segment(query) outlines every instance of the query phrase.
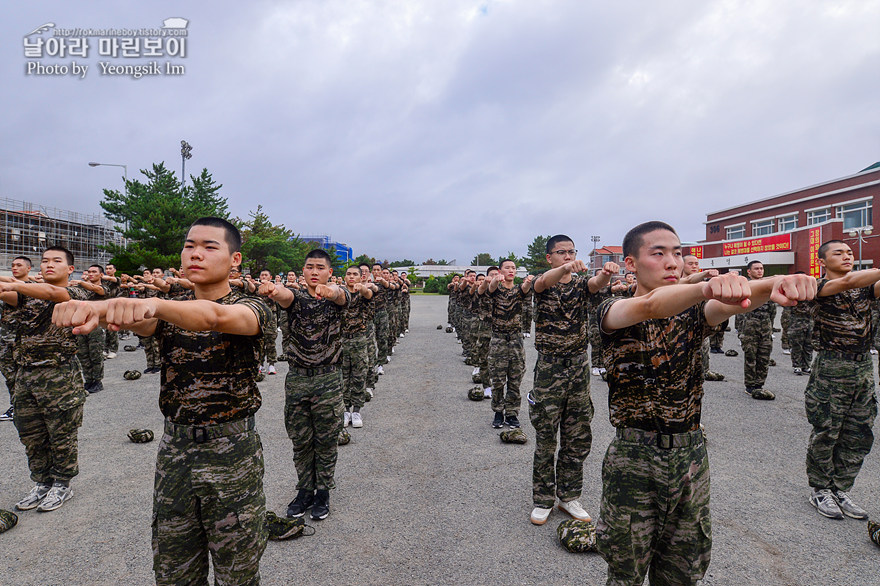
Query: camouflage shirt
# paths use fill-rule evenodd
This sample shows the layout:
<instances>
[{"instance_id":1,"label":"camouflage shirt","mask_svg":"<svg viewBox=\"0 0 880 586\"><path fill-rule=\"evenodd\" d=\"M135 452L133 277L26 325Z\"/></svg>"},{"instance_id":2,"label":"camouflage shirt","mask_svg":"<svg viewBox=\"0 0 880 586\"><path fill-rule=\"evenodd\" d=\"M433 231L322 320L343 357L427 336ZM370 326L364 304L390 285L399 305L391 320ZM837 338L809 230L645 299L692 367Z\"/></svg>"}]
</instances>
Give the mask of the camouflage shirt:
<instances>
[{"instance_id":1,"label":"camouflage shirt","mask_svg":"<svg viewBox=\"0 0 880 586\"><path fill-rule=\"evenodd\" d=\"M574 356L584 353L587 348L587 310L591 295L588 286L588 277L572 273L572 280L567 283L559 283L543 291L535 293L536 304L535 319L535 346L538 353L559 357Z\"/></svg>"},{"instance_id":2,"label":"camouflage shirt","mask_svg":"<svg viewBox=\"0 0 880 586\"><path fill-rule=\"evenodd\" d=\"M344 306L338 305L331 300L314 298L306 290L293 291L294 298L290 306L286 309L290 332L288 343L284 348L285 354L292 365L301 368L314 368L338 363L341 353L341 325ZM350 303L351 297L346 288L342 288L346 297L346 306Z\"/></svg>"},{"instance_id":3,"label":"camouflage shirt","mask_svg":"<svg viewBox=\"0 0 880 586\"><path fill-rule=\"evenodd\" d=\"M743 327L748 327L746 324L754 320L772 323L775 317L777 307L775 303L768 300L767 302L756 308L746 313L741 314L741 320L744 325Z\"/></svg>"},{"instance_id":4,"label":"camouflage shirt","mask_svg":"<svg viewBox=\"0 0 880 586\"><path fill-rule=\"evenodd\" d=\"M521 285L515 285L509 289L500 284L495 291L487 291L486 296L491 303L491 314L492 332L502 334L520 333L522 329L522 321L523 303L528 301L529 293L523 293Z\"/></svg>"},{"instance_id":5,"label":"camouflage shirt","mask_svg":"<svg viewBox=\"0 0 880 586\"><path fill-rule=\"evenodd\" d=\"M353 337L367 333L368 323L372 321L373 313L371 310L372 303L372 299L366 299L357 292L352 294L350 292L351 300L348 306L344 308L342 320L342 335L345 337Z\"/></svg>"},{"instance_id":6,"label":"camouflage shirt","mask_svg":"<svg viewBox=\"0 0 880 586\"><path fill-rule=\"evenodd\" d=\"M208 331L190 331L160 320L154 334L158 341L162 359L159 404L162 414L175 423L186 425L211 425L229 422L252 415L259 409L262 400L256 382L263 334L246 336ZM231 292L215 302L225 305L242 304L251 309L259 320L261 331L266 328L270 318L268 307L260 299Z\"/></svg>"},{"instance_id":7,"label":"camouflage shirt","mask_svg":"<svg viewBox=\"0 0 880 586\"><path fill-rule=\"evenodd\" d=\"M374 294L372 298L374 310L376 312L380 312L386 309L386 305L389 293L389 289L378 283L374 283L378 289Z\"/></svg>"},{"instance_id":8,"label":"camouflage shirt","mask_svg":"<svg viewBox=\"0 0 880 586\"><path fill-rule=\"evenodd\" d=\"M52 324L52 316L56 303L31 297L18 293L16 318L18 323L18 330L14 352L15 362L22 366L56 366L67 363L77 352L77 343L71 328L60 328ZM70 286L66 288L71 300L88 300L92 294L79 286Z\"/></svg>"},{"instance_id":9,"label":"camouflage shirt","mask_svg":"<svg viewBox=\"0 0 880 586\"><path fill-rule=\"evenodd\" d=\"M17 328L15 315L18 308L14 306L1 302L0 303L0 310L3 310L0 314L0 340L9 343L14 342L17 334Z\"/></svg>"},{"instance_id":10,"label":"camouflage shirt","mask_svg":"<svg viewBox=\"0 0 880 586\"><path fill-rule=\"evenodd\" d=\"M871 349L872 330L871 311L875 299L872 285L862 288L843 291L835 295L814 298L814 330L819 340L819 348L839 352L864 354ZM818 282L819 293L829 280L821 277Z\"/></svg>"},{"instance_id":11,"label":"camouflage shirt","mask_svg":"<svg viewBox=\"0 0 880 586\"><path fill-rule=\"evenodd\" d=\"M705 318L705 301L671 318L647 320L626 328L607 333L600 328L604 362L608 372L609 400L609 418L614 427L630 427L665 433L681 433L697 429L700 422L703 378L701 349L703 338L711 332ZM599 324L612 305L622 299L613 296L598 307Z\"/></svg>"}]
</instances>

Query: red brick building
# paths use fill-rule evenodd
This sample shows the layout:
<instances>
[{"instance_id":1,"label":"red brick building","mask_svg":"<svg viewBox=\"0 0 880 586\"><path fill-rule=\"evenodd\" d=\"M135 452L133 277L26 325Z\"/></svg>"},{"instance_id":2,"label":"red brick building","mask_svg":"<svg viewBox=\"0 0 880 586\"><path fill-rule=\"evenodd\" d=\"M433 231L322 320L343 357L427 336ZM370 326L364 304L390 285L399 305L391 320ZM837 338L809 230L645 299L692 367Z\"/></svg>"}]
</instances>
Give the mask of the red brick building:
<instances>
[{"instance_id":1,"label":"red brick building","mask_svg":"<svg viewBox=\"0 0 880 586\"><path fill-rule=\"evenodd\" d=\"M843 240L851 246L856 256L856 267L880 266L880 229L872 234L873 202L880 197L880 162L855 174L737 206L709 213L706 222L706 239L692 246L686 246L684 251L702 259L700 264L703 269L714 268L724 271L734 268L743 269L751 260L759 260L764 264L768 274L792 273L799 270L819 277L816 252L821 243L833 239Z\"/></svg>"},{"instance_id":2,"label":"red brick building","mask_svg":"<svg viewBox=\"0 0 880 586\"><path fill-rule=\"evenodd\" d=\"M616 262L620 267L620 274L624 274L622 246L603 246L590 251L590 260L588 265L592 272L597 269L602 269L606 262Z\"/></svg>"}]
</instances>

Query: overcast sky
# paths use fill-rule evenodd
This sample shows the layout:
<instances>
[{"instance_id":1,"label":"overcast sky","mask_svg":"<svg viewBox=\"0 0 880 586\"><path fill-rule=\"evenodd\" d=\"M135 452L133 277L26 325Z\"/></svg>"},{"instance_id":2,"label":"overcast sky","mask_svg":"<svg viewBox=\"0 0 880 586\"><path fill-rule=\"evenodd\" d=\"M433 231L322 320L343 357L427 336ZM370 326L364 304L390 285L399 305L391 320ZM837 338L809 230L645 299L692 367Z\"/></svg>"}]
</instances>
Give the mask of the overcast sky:
<instances>
[{"instance_id":1,"label":"overcast sky","mask_svg":"<svg viewBox=\"0 0 880 586\"><path fill-rule=\"evenodd\" d=\"M685 241L705 238L705 213L854 173L880 159L880 0L804 2L800 0L617 2L573 0L305 0L282 2L7 2L2 19L3 139L0 143L0 197L99 214L103 187L122 188L120 168L87 166L88 161L127 164L130 178L159 160L180 174L180 139L193 145L187 173L207 168L224 187L233 215L244 217L260 203L274 220L301 234L324 233L380 260L443 258L467 264L478 252L523 254L536 234L568 233L585 254L592 234L615 246L635 223L658 218L674 224ZM89 64L84 80L70 75L27 75L23 37L46 22L61 28L159 28L169 16L188 19L187 57L152 59L186 66L182 76L101 76L99 61L121 66L151 61L98 56L97 37L87 57L29 59L44 64ZM51 38L52 30L28 38Z\"/></svg>"}]
</instances>

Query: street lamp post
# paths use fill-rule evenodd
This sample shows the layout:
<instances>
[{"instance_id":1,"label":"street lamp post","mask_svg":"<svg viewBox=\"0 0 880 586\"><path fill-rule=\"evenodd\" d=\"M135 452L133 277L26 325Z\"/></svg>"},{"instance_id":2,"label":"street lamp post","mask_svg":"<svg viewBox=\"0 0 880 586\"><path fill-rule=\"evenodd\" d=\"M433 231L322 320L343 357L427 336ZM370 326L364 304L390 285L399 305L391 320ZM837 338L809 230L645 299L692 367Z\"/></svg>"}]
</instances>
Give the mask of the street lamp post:
<instances>
[{"instance_id":1,"label":"street lamp post","mask_svg":"<svg viewBox=\"0 0 880 586\"><path fill-rule=\"evenodd\" d=\"M181 140L181 151L182 163L181 184L182 187L185 183L185 161L192 158L192 147L189 143L184 140Z\"/></svg>"},{"instance_id":2,"label":"street lamp post","mask_svg":"<svg viewBox=\"0 0 880 586\"><path fill-rule=\"evenodd\" d=\"M596 268L596 254L597 244L601 241L601 237L597 235L592 235L591 240L593 245L592 258L592 269Z\"/></svg>"},{"instance_id":3,"label":"street lamp post","mask_svg":"<svg viewBox=\"0 0 880 586\"><path fill-rule=\"evenodd\" d=\"M862 244L867 241L864 237L872 234L872 225L859 228L854 228L848 231L849 236L853 238L858 238L859 246L859 258L858 256L859 265L857 270L861 270L862 266Z\"/></svg>"},{"instance_id":4,"label":"street lamp post","mask_svg":"<svg viewBox=\"0 0 880 586\"><path fill-rule=\"evenodd\" d=\"M125 185L125 191L126 195L130 194L128 184L127 165L121 164L111 164L95 162L90 162L87 164L91 167L105 166L109 166L122 167L124 171ZM123 244L127 249L127 241L123 240ZM127 220L125 227L127 231L129 227L128 222Z\"/></svg>"}]
</instances>

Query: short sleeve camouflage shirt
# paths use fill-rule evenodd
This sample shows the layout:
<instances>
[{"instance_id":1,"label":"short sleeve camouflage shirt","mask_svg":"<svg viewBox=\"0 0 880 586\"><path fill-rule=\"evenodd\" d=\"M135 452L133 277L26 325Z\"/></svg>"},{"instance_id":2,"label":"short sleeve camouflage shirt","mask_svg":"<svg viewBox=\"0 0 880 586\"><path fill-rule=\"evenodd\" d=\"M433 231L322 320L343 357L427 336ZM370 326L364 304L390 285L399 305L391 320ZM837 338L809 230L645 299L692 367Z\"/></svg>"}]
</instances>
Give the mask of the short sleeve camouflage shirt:
<instances>
[{"instance_id":1,"label":"short sleeve camouflage shirt","mask_svg":"<svg viewBox=\"0 0 880 586\"><path fill-rule=\"evenodd\" d=\"M186 425L211 425L237 420L253 414L260 408L262 399L256 383L263 334L246 336L208 331L189 331L167 322L159 321L155 335L159 341L162 364L159 404L161 412L173 422ZM243 304L252 310L259 320L261 331L265 329L270 320L270 309L259 299L232 291L215 302L225 305Z\"/></svg>"},{"instance_id":2,"label":"short sleeve camouflage shirt","mask_svg":"<svg viewBox=\"0 0 880 586\"><path fill-rule=\"evenodd\" d=\"M284 349L288 360L295 366L302 368L314 368L338 363L341 355L341 328L343 307L329 300L312 297L306 290L293 291L294 299L286 311L291 334ZM346 297L346 306L352 298L346 289L342 289Z\"/></svg>"},{"instance_id":3,"label":"short sleeve camouflage shirt","mask_svg":"<svg viewBox=\"0 0 880 586\"><path fill-rule=\"evenodd\" d=\"M838 352L863 354L870 351L872 335L871 307L875 301L873 286L847 290L834 295L814 298L814 329L818 332L819 348ZM818 290L820 293L830 279L822 278L818 280Z\"/></svg>"},{"instance_id":4,"label":"short sleeve camouflage shirt","mask_svg":"<svg viewBox=\"0 0 880 586\"><path fill-rule=\"evenodd\" d=\"M368 327L368 323L372 320L373 312L371 311L372 299L366 299L357 292L351 295L351 300L348 306L344 308L342 322L342 333L344 337L351 337L366 333Z\"/></svg>"},{"instance_id":5,"label":"short sleeve camouflage shirt","mask_svg":"<svg viewBox=\"0 0 880 586\"><path fill-rule=\"evenodd\" d=\"M671 318L647 320L626 328L607 333L601 330L604 363L608 373L609 399L609 418L614 427L629 427L665 433L681 433L697 429L700 420L703 391L702 356L701 350L703 338L708 335L710 329L705 318L705 301ZM598 308L599 324L614 303L621 301L620 297L613 297L604 301Z\"/></svg>"},{"instance_id":6,"label":"short sleeve camouflage shirt","mask_svg":"<svg viewBox=\"0 0 880 586\"><path fill-rule=\"evenodd\" d=\"M18 310L15 315L18 322L18 334L15 345L14 356L17 364L27 366L55 366L69 362L77 350L77 343L71 328L60 328L52 324L52 316L56 303L24 295L18 293ZM87 300L91 294L81 287L70 286L66 288L71 300Z\"/></svg>"},{"instance_id":7,"label":"short sleeve camouflage shirt","mask_svg":"<svg viewBox=\"0 0 880 586\"><path fill-rule=\"evenodd\" d=\"M487 291L488 298L491 302L491 319L493 332L505 334L518 333L522 330L522 318L523 304L529 294L523 292L520 285L515 285L509 289L500 284L495 291Z\"/></svg>"},{"instance_id":8,"label":"short sleeve camouflage shirt","mask_svg":"<svg viewBox=\"0 0 880 586\"><path fill-rule=\"evenodd\" d=\"M535 344L537 351L543 354L555 356L572 356L584 353L587 348L587 311L591 294L588 287L588 278L582 275L573 274L569 283L558 283L552 287L535 293L536 304L535 319Z\"/></svg>"}]
</instances>

